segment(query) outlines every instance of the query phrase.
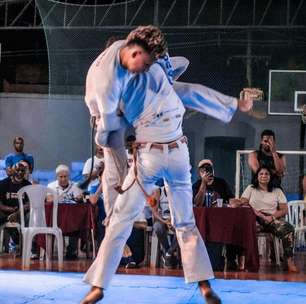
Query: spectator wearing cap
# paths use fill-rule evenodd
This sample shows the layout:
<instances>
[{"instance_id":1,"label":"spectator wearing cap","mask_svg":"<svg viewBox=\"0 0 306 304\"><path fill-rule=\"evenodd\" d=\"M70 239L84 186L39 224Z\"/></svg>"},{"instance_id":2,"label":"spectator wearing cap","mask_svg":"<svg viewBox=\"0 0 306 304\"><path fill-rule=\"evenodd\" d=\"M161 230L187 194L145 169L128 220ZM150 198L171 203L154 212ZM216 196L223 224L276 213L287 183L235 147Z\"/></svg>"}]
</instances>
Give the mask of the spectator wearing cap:
<instances>
[{"instance_id":1,"label":"spectator wearing cap","mask_svg":"<svg viewBox=\"0 0 306 304\"><path fill-rule=\"evenodd\" d=\"M0 181L0 225L4 224L7 222L14 222L19 221L19 212L18 214L19 207L19 203L17 193L22 187L32 184L27 180L25 179L26 169L22 163L18 163L12 166L11 175L4 179ZM15 245L19 243L19 234L15 228L7 229L9 233L9 237L5 241L5 250L8 251L8 241L10 236ZM25 205L25 210L28 210L26 206ZM25 200L25 204L28 202Z\"/></svg>"},{"instance_id":2,"label":"spectator wearing cap","mask_svg":"<svg viewBox=\"0 0 306 304\"><path fill-rule=\"evenodd\" d=\"M200 178L192 185L193 191L193 202L196 207L210 207L215 204L218 198L222 198L224 205L228 203L230 198L233 198L234 196L228 184L223 178L217 177L214 175L214 171L213 162L209 159L204 159L199 162L198 167L198 173Z\"/></svg>"},{"instance_id":3,"label":"spectator wearing cap","mask_svg":"<svg viewBox=\"0 0 306 304\"><path fill-rule=\"evenodd\" d=\"M217 199L223 199L223 204L228 204L230 199L235 197L234 196L227 182L222 178L214 176L214 171L213 162L209 159L204 159L199 162L198 167L198 173L200 178L193 184L193 199L195 207L212 207L216 206ZM223 244L207 244L208 253L214 257L211 259L213 266L215 270L223 271L224 265L222 255L222 250ZM237 270L238 266L236 262L236 255L241 256L242 254L242 250L240 247L232 245L226 245L227 270ZM220 260L217 259L218 254L220 256ZM215 261L216 265L212 262Z\"/></svg>"},{"instance_id":4,"label":"spectator wearing cap","mask_svg":"<svg viewBox=\"0 0 306 304\"><path fill-rule=\"evenodd\" d=\"M56 192L58 196L59 203L70 203L75 204L73 203L83 202L83 194L82 189L78 188L77 184L70 181L70 171L68 166L60 164L56 169L57 180L52 182L48 184L48 187ZM69 240L69 244L67 248L66 259L73 260L77 258L77 244L78 238L70 235ZM50 195L47 200L52 202L52 198Z\"/></svg>"},{"instance_id":5,"label":"spectator wearing cap","mask_svg":"<svg viewBox=\"0 0 306 304\"><path fill-rule=\"evenodd\" d=\"M153 228L160 244L162 263L164 268L175 268L178 262L177 255L178 246L177 239L175 234L175 230L171 223L171 214L169 205L168 196L165 185L163 180L158 182L160 187L155 191L155 198L157 202L156 206L153 210L153 217L154 221Z\"/></svg>"},{"instance_id":6,"label":"spectator wearing cap","mask_svg":"<svg viewBox=\"0 0 306 304\"><path fill-rule=\"evenodd\" d=\"M31 174L33 170L34 166L34 160L32 155L23 152L24 146L24 140L21 136L16 136L13 141L14 152L9 154L5 157L5 160L6 172L8 176L11 176L13 172L12 167L16 164L23 160L24 161L26 161L29 165L29 173Z\"/></svg>"}]
</instances>

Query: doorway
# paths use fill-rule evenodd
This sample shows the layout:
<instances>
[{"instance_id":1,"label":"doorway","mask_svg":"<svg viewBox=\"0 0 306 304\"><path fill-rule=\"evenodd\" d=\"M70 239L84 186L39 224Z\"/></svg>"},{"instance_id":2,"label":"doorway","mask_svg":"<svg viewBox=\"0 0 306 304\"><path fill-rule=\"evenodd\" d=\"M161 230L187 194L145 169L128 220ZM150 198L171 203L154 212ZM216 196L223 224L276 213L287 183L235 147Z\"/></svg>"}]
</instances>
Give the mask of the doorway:
<instances>
[{"instance_id":1,"label":"doorway","mask_svg":"<svg viewBox=\"0 0 306 304\"><path fill-rule=\"evenodd\" d=\"M224 178L230 186L233 192L234 189L235 181L236 155L236 150L243 150L245 147L245 138L239 137L231 137L220 136L216 137L206 137L204 144L204 152L205 158L208 158L212 160L214 164L215 175L219 177Z\"/></svg>"}]
</instances>

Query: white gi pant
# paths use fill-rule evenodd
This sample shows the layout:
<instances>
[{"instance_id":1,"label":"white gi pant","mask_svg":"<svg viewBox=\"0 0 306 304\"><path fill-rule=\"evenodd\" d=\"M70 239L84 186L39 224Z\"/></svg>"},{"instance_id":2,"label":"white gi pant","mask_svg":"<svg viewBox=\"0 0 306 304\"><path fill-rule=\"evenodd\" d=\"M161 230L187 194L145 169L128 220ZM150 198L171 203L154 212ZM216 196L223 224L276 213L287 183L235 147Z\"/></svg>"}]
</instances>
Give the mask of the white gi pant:
<instances>
[{"instance_id":1,"label":"white gi pant","mask_svg":"<svg viewBox=\"0 0 306 304\"><path fill-rule=\"evenodd\" d=\"M116 186L121 186L127 174L127 160L126 151L124 147L121 149L103 148L104 154L105 166L104 171L102 177L102 185L104 200L104 205L106 216L104 223L106 227L113 212L114 205L119 193L115 189Z\"/></svg>"},{"instance_id":2,"label":"white gi pant","mask_svg":"<svg viewBox=\"0 0 306 304\"><path fill-rule=\"evenodd\" d=\"M124 142L125 128L119 130L110 134L108 138L109 143L112 145L112 148L107 147L103 147L104 155L104 161L105 165L104 170L102 177L102 185L104 200L103 198L106 217L103 224L107 227L111 216L113 212L114 205L118 195L118 193L115 189L116 186L121 186L127 174L127 157L126 150L124 146Z\"/></svg>"},{"instance_id":3,"label":"white gi pant","mask_svg":"<svg viewBox=\"0 0 306 304\"><path fill-rule=\"evenodd\" d=\"M213 272L206 248L201 236L196 226L193 213L192 196L189 155L187 144L177 140L178 148L174 148L168 151L168 144L163 145L163 151L152 147L149 142L145 148L138 150L137 164L138 168L138 176L141 183L148 193L153 192L155 182L160 178L164 178L166 184L172 221L172 223L175 228L178 241L180 247L185 279L187 283L202 281L214 278ZM116 271L121 259L124 246L131 233L134 221L138 215L143 210L145 198L143 193L135 181L133 186L123 194L118 196L109 225L106 230L106 234L99 250L97 257L84 276L84 281L94 286L100 287L104 289L108 287L113 276ZM134 178L133 166L129 171L123 185L123 189L130 185Z\"/></svg>"}]
</instances>

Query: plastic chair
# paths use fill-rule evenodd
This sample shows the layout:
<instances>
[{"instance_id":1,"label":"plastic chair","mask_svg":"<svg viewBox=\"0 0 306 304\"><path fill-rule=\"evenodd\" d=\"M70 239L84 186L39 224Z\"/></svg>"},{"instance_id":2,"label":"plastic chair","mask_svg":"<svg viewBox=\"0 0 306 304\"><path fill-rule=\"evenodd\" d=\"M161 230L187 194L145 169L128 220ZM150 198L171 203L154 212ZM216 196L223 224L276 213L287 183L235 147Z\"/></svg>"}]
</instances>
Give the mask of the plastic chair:
<instances>
[{"instance_id":1,"label":"plastic chair","mask_svg":"<svg viewBox=\"0 0 306 304\"><path fill-rule=\"evenodd\" d=\"M296 200L294 201L289 201L288 204L288 214L287 219L290 224L294 226L295 230L295 246L296 248L305 247L306 245L305 239L306 229L306 224L304 221L306 209L306 201L300 200Z\"/></svg>"},{"instance_id":2,"label":"plastic chair","mask_svg":"<svg viewBox=\"0 0 306 304\"><path fill-rule=\"evenodd\" d=\"M17 192L19 201L21 224L21 230L23 239L22 258L22 264L23 268L29 268L30 264L31 250L33 237L38 234L46 234L46 258L47 266L49 268L52 249L52 240L51 236L53 235L57 238L58 258L58 266L61 271L63 264L63 238L61 229L57 225L58 196L53 190L41 185L30 185L22 188ZM47 227L45 215L45 197L50 193L54 196L53 205L53 214L52 227ZM25 225L25 218L23 200L25 192L29 198L30 208L30 215L28 228Z\"/></svg>"},{"instance_id":3,"label":"plastic chair","mask_svg":"<svg viewBox=\"0 0 306 304\"><path fill-rule=\"evenodd\" d=\"M150 262L149 267L155 268L161 266L161 260L162 254L161 245L155 232L153 228L151 228L150 233L151 240L150 244L150 248L148 248L150 255L151 256L147 257L149 264ZM177 267L180 268L182 267L181 260L181 254L180 249L178 244L177 252L177 256L178 262ZM175 235L175 232L171 230L168 230L167 235L168 238L174 237L172 236Z\"/></svg>"},{"instance_id":4,"label":"plastic chair","mask_svg":"<svg viewBox=\"0 0 306 304\"><path fill-rule=\"evenodd\" d=\"M299 193L286 193L286 197L288 202L291 201L299 200L301 198Z\"/></svg>"},{"instance_id":5,"label":"plastic chair","mask_svg":"<svg viewBox=\"0 0 306 304\"><path fill-rule=\"evenodd\" d=\"M281 240L275 236L268 232L263 232L261 231L257 233L258 243L259 254L264 260L268 260L271 250L270 245L270 241L272 237L275 256L275 262L277 266L281 266L281 262L282 244Z\"/></svg>"}]
</instances>

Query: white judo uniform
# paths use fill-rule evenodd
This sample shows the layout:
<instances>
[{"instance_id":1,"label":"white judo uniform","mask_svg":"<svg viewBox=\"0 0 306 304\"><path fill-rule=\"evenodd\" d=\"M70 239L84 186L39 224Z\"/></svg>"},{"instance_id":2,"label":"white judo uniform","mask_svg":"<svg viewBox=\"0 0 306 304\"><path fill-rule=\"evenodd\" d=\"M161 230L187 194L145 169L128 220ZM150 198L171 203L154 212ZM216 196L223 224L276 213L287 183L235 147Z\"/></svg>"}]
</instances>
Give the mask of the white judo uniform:
<instances>
[{"instance_id":1,"label":"white judo uniform","mask_svg":"<svg viewBox=\"0 0 306 304\"><path fill-rule=\"evenodd\" d=\"M172 224L175 228L180 248L185 278L186 282L196 282L214 278L213 273L205 245L196 227L193 212L189 154L187 144L184 140L182 130L182 124L185 106L217 118L225 122L230 121L237 107L237 99L220 93L200 85L176 82L174 81L186 68L189 62L183 58L170 59L166 57L151 66L149 71L138 74L133 74L124 69L120 64L119 51L125 42L119 40L99 56L91 66L87 77L85 101L92 115L100 118L97 126L96 142L103 146L109 147L110 154L116 150L116 156L111 158L109 165L105 156L105 174L109 174L113 179L118 181L120 174L117 169L124 174L124 169L120 165L125 158L123 150L122 133L127 123L131 124L135 127L136 142L142 143L137 155L138 178L148 194L152 192L158 179L163 178L169 194L169 206L172 220ZM117 197L115 203L109 201L111 215L110 222L96 258L85 275L84 280L94 286L107 288L119 264L124 246L131 232L135 220L144 207L145 197L138 184L134 183L130 189ZM134 179L134 171L132 166L123 184L123 189L130 185ZM163 143L163 149L156 149L152 143ZM117 196L116 192L108 185L108 193L114 193L113 197ZM118 117L118 110L124 114Z\"/></svg>"}]
</instances>

